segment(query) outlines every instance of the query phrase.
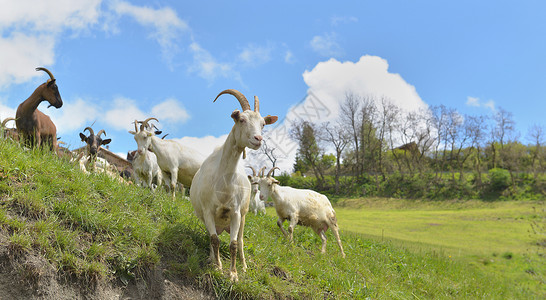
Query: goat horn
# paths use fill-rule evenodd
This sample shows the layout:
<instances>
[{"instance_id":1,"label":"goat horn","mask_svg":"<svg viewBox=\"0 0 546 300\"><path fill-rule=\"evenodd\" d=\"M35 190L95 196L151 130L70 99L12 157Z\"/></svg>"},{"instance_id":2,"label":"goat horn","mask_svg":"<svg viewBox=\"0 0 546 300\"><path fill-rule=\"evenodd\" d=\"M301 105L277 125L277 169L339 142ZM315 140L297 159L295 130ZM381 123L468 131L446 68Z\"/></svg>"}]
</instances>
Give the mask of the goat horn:
<instances>
[{"instance_id":1,"label":"goat horn","mask_svg":"<svg viewBox=\"0 0 546 300\"><path fill-rule=\"evenodd\" d=\"M90 135L94 135L94 132L92 128L91 127L87 127L84 129L84 133L87 129L90 133Z\"/></svg>"},{"instance_id":2,"label":"goat horn","mask_svg":"<svg viewBox=\"0 0 546 300\"><path fill-rule=\"evenodd\" d=\"M153 117L149 117L151 118L148 118L145 120L138 123L142 123L143 126L151 128L151 127L148 123L149 121L154 120L158 122L159 122L157 118Z\"/></svg>"},{"instance_id":3,"label":"goat horn","mask_svg":"<svg viewBox=\"0 0 546 300\"><path fill-rule=\"evenodd\" d=\"M137 132L139 132L138 127L137 125L139 121L138 122L135 118L134 124L135 128L135 132L139 133Z\"/></svg>"},{"instance_id":4,"label":"goat horn","mask_svg":"<svg viewBox=\"0 0 546 300\"><path fill-rule=\"evenodd\" d=\"M97 136L100 137L101 134L104 134L106 137L106 133L104 129L102 129L98 132Z\"/></svg>"},{"instance_id":5,"label":"goat horn","mask_svg":"<svg viewBox=\"0 0 546 300\"><path fill-rule=\"evenodd\" d=\"M9 117L5 119L4 119L1 124L2 127L5 127L8 121L13 120L15 120L15 118Z\"/></svg>"},{"instance_id":6,"label":"goat horn","mask_svg":"<svg viewBox=\"0 0 546 300\"><path fill-rule=\"evenodd\" d=\"M38 67L37 66L36 71L40 71L40 70L45 72L50 76L51 80L55 80L55 79L52 73L47 69L43 67Z\"/></svg>"},{"instance_id":7,"label":"goat horn","mask_svg":"<svg viewBox=\"0 0 546 300\"><path fill-rule=\"evenodd\" d=\"M243 111L250 110L250 106L248 101L244 95L238 91L233 89L226 89L217 95L213 102L215 102L218 98L219 97L224 94L230 94L237 98L243 110Z\"/></svg>"},{"instance_id":8,"label":"goat horn","mask_svg":"<svg viewBox=\"0 0 546 300\"><path fill-rule=\"evenodd\" d=\"M268 172L267 177L270 177L273 172L275 169L279 169L280 171L280 168L278 167L274 167Z\"/></svg>"},{"instance_id":9,"label":"goat horn","mask_svg":"<svg viewBox=\"0 0 546 300\"><path fill-rule=\"evenodd\" d=\"M251 168L253 172L253 176L256 176L256 170L251 166L247 166L247 168Z\"/></svg>"},{"instance_id":10,"label":"goat horn","mask_svg":"<svg viewBox=\"0 0 546 300\"><path fill-rule=\"evenodd\" d=\"M264 176L264 172L266 168L266 166L265 166L261 168L258 175L259 177L263 177Z\"/></svg>"},{"instance_id":11,"label":"goat horn","mask_svg":"<svg viewBox=\"0 0 546 300\"><path fill-rule=\"evenodd\" d=\"M259 100L257 96L254 96L254 110L255 112L259 112Z\"/></svg>"}]
</instances>

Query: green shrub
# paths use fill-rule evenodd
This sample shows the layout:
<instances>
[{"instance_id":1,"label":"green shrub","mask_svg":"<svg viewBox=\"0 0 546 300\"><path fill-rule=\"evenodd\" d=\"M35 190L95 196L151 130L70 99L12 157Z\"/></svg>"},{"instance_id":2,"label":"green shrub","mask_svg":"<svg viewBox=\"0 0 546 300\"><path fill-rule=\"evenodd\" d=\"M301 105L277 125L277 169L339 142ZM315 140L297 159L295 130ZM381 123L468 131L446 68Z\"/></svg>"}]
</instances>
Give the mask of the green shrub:
<instances>
[{"instance_id":1,"label":"green shrub","mask_svg":"<svg viewBox=\"0 0 546 300\"><path fill-rule=\"evenodd\" d=\"M494 168L489 170L490 187L493 192L501 192L503 191L510 186L510 175L509 171L504 169L498 168Z\"/></svg>"}]
</instances>

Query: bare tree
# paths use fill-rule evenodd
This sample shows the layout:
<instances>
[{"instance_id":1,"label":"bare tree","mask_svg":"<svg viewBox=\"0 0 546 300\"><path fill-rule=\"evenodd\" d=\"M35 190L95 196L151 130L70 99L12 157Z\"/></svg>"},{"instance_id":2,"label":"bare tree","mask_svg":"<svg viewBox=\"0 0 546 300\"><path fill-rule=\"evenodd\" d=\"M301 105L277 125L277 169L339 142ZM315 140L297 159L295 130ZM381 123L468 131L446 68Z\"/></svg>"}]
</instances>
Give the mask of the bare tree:
<instances>
[{"instance_id":1,"label":"bare tree","mask_svg":"<svg viewBox=\"0 0 546 300\"><path fill-rule=\"evenodd\" d=\"M377 137L378 110L373 96L369 96L362 99L361 103L360 114L361 125L360 128L360 141L361 153L360 164L361 162L360 170L363 172L374 172L377 178L378 172L378 160L380 153L383 149Z\"/></svg>"},{"instance_id":2,"label":"bare tree","mask_svg":"<svg viewBox=\"0 0 546 300\"><path fill-rule=\"evenodd\" d=\"M443 105L431 107L432 117L432 123L433 129L436 133L436 138L435 145L433 153L433 159L436 163L436 177L438 180L439 172L445 170L445 166L447 161L446 157L447 153L448 135L448 117L451 113L452 109L450 109Z\"/></svg>"},{"instance_id":3,"label":"bare tree","mask_svg":"<svg viewBox=\"0 0 546 300\"><path fill-rule=\"evenodd\" d=\"M378 128L379 132L379 138L382 145L386 141L387 141L392 154L397 165L398 169L403 177L403 170L400 158L395 151L396 145L401 143L397 139L397 135L400 126L399 119L401 113L400 108L393 104L387 97L382 97L379 106L379 124ZM383 156L380 156L379 160L381 172L384 179L385 179L384 170L383 168L384 160Z\"/></svg>"},{"instance_id":4,"label":"bare tree","mask_svg":"<svg viewBox=\"0 0 546 300\"><path fill-rule=\"evenodd\" d=\"M339 179L341 171L341 156L345 148L350 141L350 137L345 130L341 124L337 123L332 125L332 124L328 122L321 125L322 133L320 136L321 139L329 143L333 146L336 153L335 185L335 192L339 194L339 190L340 184Z\"/></svg>"},{"instance_id":5,"label":"bare tree","mask_svg":"<svg viewBox=\"0 0 546 300\"><path fill-rule=\"evenodd\" d=\"M420 109L422 110L408 112L406 116L399 122L400 126L400 140L403 146L397 148L403 151L403 156L406 166L412 176L417 168L421 174L426 167L424 161L426 157L425 154L429 152L434 142L434 138L431 133L431 123L432 119L428 110Z\"/></svg>"},{"instance_id":6,"label":"bare tree","mask_svg":"<svg viewBox=\"0 0 546 300\"><path fill-rule=\"evenodd\" d=\"M424 172L427 167L427 155L433 147L435 141L433 133L432 123L433 119L429 109L427 108L421 108L418 113L418 117L421 121L418 125L416 135L416 141L418 148L420 152L417 161L417 165L421 174Z\"/></svg>"},{"instance_id":7,"label":"bare tree","mask_svg":"<svg viewBox=\"0 0 546 300\"><path fill-rule=\"evenodd\" d=\"M494 135L499 142L501 148L508 142L514 132L515 128L515 123L513 119L513 114L500 107L494 117L496 124L494 128Z\"/></svg>"},{"instance_id":8,"label":"bare tree","mask_svg":"<svg viewBox=\"0 0 546 300\"><path fill-rule=\"evenodd\" d=\"M509 140L512 136L514 132L515 128L515 123L513 120L513 114L509 112L502 108L499 108L493 117L494 125L491 129L491 138L490 143L492 158L492 167L494 168L498 166L505 167L503 161L498 156L502 157L503 153L502 153L504 146ZM498 144L498 150L497 147L497 142Z\"/></svg>"},{"instance_id":9,"label":"bare tree","mask_svg":"<svg viewBox=\"0 0 546 300\"><path fill-rule=\"evenodd\" d=\"M345 96L345 100L341 103L340 108L340 120L344 127L348 129L352 137L353 149L355 152L354 158L356 159L355 164L354 175L358 177L361 175L360 165L361 167L360 158L360 138L361 126L362 122L360 120L361 115L359 110L360 106L361 98L349 92Z\"/></svg>"},{"instance_id":10,"label":"bare tree","mask_svg":"<svg viewBox=\"0 0 546 300\"><path fill-rule=\"evenodd\" d=\"M487 117L483 116L467 116L465 120L467 133L470 138L470 148L474 150L475 157L474 162L474 169L476 173L476 184L479 189L482 184L481 163L482 159L482 149L485 142L486 137L487 125Z\"/></svg>"},{"instance_id":11,"label":"bare tree","mask_svg":"<svg viewBox=\"0 0 546 300\"><path fill-rule=\"evenodd\" d=\"M256 151L252 151L250 152L254 160L256 160L262 157L264 157L268 160L269 160L273 168L277 166L279 160L285 159L287 157L279 153L277 148L272 146L267 142L267 138L264 138L262 142L263 142L261 147ZM274 170L272 175L274 176L274 174L275 170ZM260 166L261 168L262 166L263 162Z\"/></svg>"}]
</instances>

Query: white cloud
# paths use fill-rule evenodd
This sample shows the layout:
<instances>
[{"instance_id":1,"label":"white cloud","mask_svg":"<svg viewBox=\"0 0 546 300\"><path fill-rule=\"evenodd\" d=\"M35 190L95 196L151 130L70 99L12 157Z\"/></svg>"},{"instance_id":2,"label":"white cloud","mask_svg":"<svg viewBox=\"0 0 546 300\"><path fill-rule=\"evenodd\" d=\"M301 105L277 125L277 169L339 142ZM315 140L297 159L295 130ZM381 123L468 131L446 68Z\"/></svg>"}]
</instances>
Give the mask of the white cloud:
<instances>
[{"instance_id":1,"label":"white cloud","mask_svg":"<svg viewBox=\"0 0 546 300\"><path fill-rule=\"evenodd\" d=\"M345 24L358 22L358 18L353 16L332 16L330 20L332 25L335 26L337 26L341 24Z\"/></svg>"},{"instance_id":2,"label":"white cloud","mask_svg":"<svg viewBox=\"0 0 546 300\"><path fill-rule=\"evenodd\" d=\"M134 130L134 125L132 124L136 118L136 120L143 120L147 118L144 112L138 108L135 101L131 99L122 97L117 97L113 102L112 108L105 113L103 117L105 122L117 130Z\"/></svg>"},{"instance_id":3,"label":"white cloud","mask_svg":"<svg viewBox=\"0 0 546 300\"><path fill-rule=\"evenodd\" d=\"M55 64L56 48L61 36L71 32L77 36L81 32L87 32L95 27L109 33L120 34L122 30L116 25L124 17L131 19L150 31L149 37L159 44L163 57L169 65L182 46L181 41L185 34L190 41L189 48L193 61L187 70L209 81L218 77L235 79L241 81L240 74L234 70L235 63L243 63L249 65L258 65L268 62L271 58L271 47L251 45L230 62L220 62L208 51L195 42L190 27L185 20L180 18L175 10L168 6L157 8L133 4L127 1L117 0L106 1L100 0L48 0L36 1L28 0L12 1L0 0L0 67L0 89L15 83L26 82L38 76L34 70L36 66L50 66Z\"/></svg>"},{"instance_id":4,"label":"white cloud","mask_svg":"<svg viewBox=\"0 0 546 300\"><path fill-rule=\"evenodd\" d=\"M10 117L15 117L16 111L16 110L17 109L6 106L5 103L7 102L6 99L4 99L0 98L0 120L2 121L7 118ZM12 121L11 121L6 125L11 128L15 127L15 123Z\"/></svg>"},{"instance_id":5,"label":"white cloud","mask_svg":"<svg viewBox=\"0 0 546 300\"><path fill-rule=\"evenodd\" d=\"M289 50L288 49L285 53L284 59L285 63L292 64L290 63L294 63L295 59L293 53Z\"/></svg>"},{"instance_id":6,"label":"white cloud","mask_svg":"<svg viewBox=\"0 0 546 300\"><path fill-rule=\"evenodd\" d=\"M341 46L337 43L337 35L334 33L325 33L324 35L320 35L314 36L310 42L311 48L320 55L327 57L332 57L337 56L343 53Z\"/></svg>"},{"instance_id":7,"label":"white cloud","mask_svg":"<svg viewBox=\"0 0 546 300\"><path fill-rule=\"evenodd\" d=\"M261 46L253 44L248 44L244 49L238 56L239 60L243 62L244 64L249 65L255 67L266 63L271 60L271 53L273 49L272 45L269 44L265 46Z\"/></svg>"},{"instance_id":8,"label":"white cloud","mask_svg":"<svg viewBox=\"0 0 546 300\"><path fill-rule=\"evenodd\" d=\"M119 97L113 100L112 108L104 114L104 121L117 130L134 130L134 120L143 120L150 117L155 117L162 123L167 123L176 124L183 123L190 118L189 114L186 110L176 99L170 98L157 104L148 112L144 111L138 107L135 100L123 97Z\"/></svg>"},{"instance_id":9,"label":"white cloud","mask_svg":"<svg viewBox=\"0 0 546 300\"><path fill-rule=\"evenodd\" d=\"M62 134L69 133L76 130L80 130L92 124L99 117L98 110L95 104L80 98L73 102L64 102L62 108L58 109L51 108L47 109L39 108L45 113L49 115L57 128L58 134Z\"/></svg>"},{"instance_id":10,"label":"white cloud","mask_svg":"<svg viewBox=\"0 0 546 300\"><path fill-rule=\"evenodd\" d=\"M496 111L495 104L496 103L492 100L485 101L485 102L476 97L472 97L470 95L467 99L466 105L474 107L483 107L488 109L494 112Z\"/></svg>"},{"instance_id":11,"label":"white cloud","mask_svg":"<svg viewBox=\"0 0 546 300\"><path fill-rule=\"evenodd\" d=\"M178 51L179 40L182 33L190 30L186 22L179 18L174 10L168 7L156 9L133 5L125 1L109 1L109 5L105 10L101 10L102 0L79 0L33 1L29 0L11 1L1 0L0 5L0 64L0 88L8 86L12 84L25 82L39 75L33 70L37 66L49 66L55 64L55 49L61 35L67 32L73 32L76 36L79 32L88 30L100 22L104 23L104 28L110 28L113 32L117 31L115 23L119 17L128 16L143 26L151 28L150 38L154 39L160 46L163 57L169 62Z\"/></svg>"},{"instance_id":12,"label":"white cloud","mask_svg":"<svg viewBox=\"0 0 546 300\"><path fill-rule=\"evenodd\" d=\"M489 109L494 112L495 110L496 112L495 103L493 100L490 100L486 102L482 105L485 107Z\"/></svg>"},{"instance_id":13,"label":"white cloud","mask_svg":"<svg viewBox=\"0 0 546 300\"><path fill-rule=\"evenodd\" d=\"M228 134L217 137L212 136L198 137L185 137L178 139L173 139L181 144L191 148L201 153L206 157L210 155L215 149L223 144L227 138Z\"/></svg>"},{"instance_id":14,"label":"white cloud","mask_svg":"<svg viewBox=\"0 0 546 300\"><path fill-rule=\"evenodd\" d=\"M76 32L84 30L98 21L100 0L88 0L72 1L68 0L58 1L34 1L23 0L19 1L1 1L0 6L0 54L0 88L16 83L24 82L40 75L34 71L35 67L52 65L55 61L55 55L54 50L60 33L66 30L70 30Z\"/></svg>"},{"instance_id":15,"label":"white cloud","mask_svg":"<svg viewBox=\"0 0 546 300\"><path fill-rule=\"evenodd\" d=\"M193 55L193 65L189 69L190 72L195 72L201 77L207 80L212 81L217 77L223 77L227 78L234 77L238 80L240 78L239 73L233 70L233 66L228 63L221 63L217 62L215 58L206 50L201 47L197 42L192 42L189 47Z\"/></svg>"},{"instance_id":16,"label":"white cloud","mask_svg":"<svg viewBox=\"0 0 546 300\"><path fill-rule=\"evenodd\" d=\"M0 88L7 86L13 83L20 83L25 82L35 77L44 75L42 72L36 72L35 69L38 66L44 66L53 64L54 60L54 50L55 42L53 36L43 35L35 36L16 33L10 37L4 38L0 38L0 65L3 68L0 71Z\"/></svg>"},{"instance_id":17,"label":"white cloud","mask_svg":"<svg viewBox=\"0 0 546 300\"><path fill-rule=\"evenodd\" d=\"M470 106L477 107L479 107L480 106L479 99L480 98L472 97L469 96L467 99L467 100L466 104Z\"/></svg>"},{"instance_id":18,"label":"white cloud","mask_svg":"<svg viewBox=\"0 0 546 300\"><path fill-rule=\"evenodd\" d=\"M389 65L387 61L381 57L365 55L361 57L359 61L355 62L348 61L343 62L333 59L323 62L318 63L311 71L305 71L303 77L311 92L332 111L334 115L337 115L339 102L343 100L347 92L351 92L355 94L365 96L372 95L376 98L385 97L389 99L400 108L407 111L415 110L428 107L422 100L418 94L414 86L408 83L398 74L388 72Z\"/></svg>"},{"instance_id":19,"label":"white cloud","mask_svg":"<svg viewBox=\"0 0 546 300\"><path fill-rule=\"evenodd\" d=\"M95 24L98 20L101 0L74 0L36 1L28 0L10 1L0 1L1 10L0 11L0 30L5 30L10 28L16 31L25 30L37 32L57 33L65 29L80 30L85 29L91 24Z\"/></svg>"},{"instance_id":20,"label":"white cloud","mask_svg":"<svg viewBox=\"0 0 546 300\"><path fill-rule=\"evenodd\" d=\"M170 98L152 108L151 115L157 117L158 119L173 123L183 123L189 120L190 116L186 110L180 102L173 98Z\"/></svg>"},{"instance_id":21,"label":"white cloud","mask_svg":"<svg viewBox=\"0 0 546 300\"><path fill-rule=\"evenodd\" d=\"M172 9L167 7L156 9L148 7L137 6L124 1L114 1L112 4L112 10L116 13L122 16L127 15L132 17L141 25L153 28L153 31L150 37L156 40L161 47L163 56L169 63L175 54L179 51L178 45L178 41L182 32L189 31L189 27L186 22L178 17L176 12Z\"/></svg>"},{"instance_id":22,"label":"white cloud","mask_svg":"<svg viewBox=\"0 0 546 300\"><path fill-rule=\"evenodd\" d=\"M305 120L315 122L322 122L334 120L339 116L339 105L344 99L348 92L362 96L371 96L378 101L383 97L387 98L404 111L410 111L429 107L422 100L416 91L415 87L407 82L398 74L390 73L388 69L388 62L380 57L367 55L362 57L356 62L347 61L343 62L333 59L318 63L312 70L303 72L303 78L308 87L308 94L304 101L290 108L284 120L271 126L272 128L268 135L268 141L271 147L277 148L279 153L287 157L282 161L280 166L282 170L291 170L298 145L289 138L290 124L296 120Z\"/></svg>"}]
</instances>

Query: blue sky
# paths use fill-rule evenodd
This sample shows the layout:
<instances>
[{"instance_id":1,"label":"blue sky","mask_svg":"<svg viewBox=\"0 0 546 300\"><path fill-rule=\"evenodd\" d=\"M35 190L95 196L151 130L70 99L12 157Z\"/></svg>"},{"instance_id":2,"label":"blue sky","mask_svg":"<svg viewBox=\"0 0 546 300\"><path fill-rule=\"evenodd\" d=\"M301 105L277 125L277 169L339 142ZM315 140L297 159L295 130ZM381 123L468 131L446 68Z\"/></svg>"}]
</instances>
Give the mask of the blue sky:
<instances>
[{"instance_id":1,"label":"blue sky","mask_svg":"<svg viewBox=\"0 0 546 300\"><path fill-rule=\"evenodd\" d=\"M225 96L212 104L217 93L228 88L240 90L251 100L255 94L260 97L262 114L278 115L281 121L270 129L283 130L283 120L299 116L308 104L319 103L324 111L306 117L325 120L337 117L337 105L347 91L387 96L398 105L409 109L443 104L456 109L462 114L481 115L491 114L500 107L512 113L523 143L529 127L535 124L545 125L543 114L546 110L546 1L317 1L103 1L99 0L59 1L0 1L0 118L14 116L16 108L47 78L47 74L33 70L38 66L48 67L55 75L64 104L58 111L42 103L39 109L52 117L58 128L58 135L73 148L81 146L78 133L91 124L95 130L104 129L111 139L110 150L123 154L137 145L127 131L132 128L131 120L154 116L160 119L160 128L171 137L207 153L222 142L232 125L231 112L239 107L234 98ZM291 153L293 147L285 140L284 148Z\"/></svg>"}]
</instances>

